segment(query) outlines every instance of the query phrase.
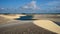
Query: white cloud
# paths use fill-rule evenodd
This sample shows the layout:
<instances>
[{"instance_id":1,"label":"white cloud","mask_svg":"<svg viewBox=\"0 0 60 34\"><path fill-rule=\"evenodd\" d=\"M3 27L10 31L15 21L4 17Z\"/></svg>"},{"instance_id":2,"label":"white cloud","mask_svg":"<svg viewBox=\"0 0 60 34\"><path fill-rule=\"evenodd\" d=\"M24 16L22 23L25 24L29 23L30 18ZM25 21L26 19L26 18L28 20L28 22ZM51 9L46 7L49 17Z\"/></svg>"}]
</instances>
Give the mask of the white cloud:
<instances>
[{"instance_id":1,"label":"white cloud","mask_svg":"<svg viewBox=\"0 0 60 34\"><path fill-rule=\"evenodd\" d=\"M28 6L24 6L23 8L30 8Z\"/></svg>"},{"instance_id":2,"label":"white cloud","mask_svg":"<svg viewBox=\"0 0 60 34\"><path fill-rule=\"evenodd\" d=\"M3 9L5 8L0 8Z\"/></svg>"},{"instance_id":3,"label":"white cloud","mask_svg":"<svg viewBox=\"0 0 60 34\"><path fill-rule=\"evenodd\" d=\"M33 10L37 9L41 9L36 5L36 1L33 1L29 3L28 4L23 6L24 9L35 9Z\"/></svg>"}]
</instances>

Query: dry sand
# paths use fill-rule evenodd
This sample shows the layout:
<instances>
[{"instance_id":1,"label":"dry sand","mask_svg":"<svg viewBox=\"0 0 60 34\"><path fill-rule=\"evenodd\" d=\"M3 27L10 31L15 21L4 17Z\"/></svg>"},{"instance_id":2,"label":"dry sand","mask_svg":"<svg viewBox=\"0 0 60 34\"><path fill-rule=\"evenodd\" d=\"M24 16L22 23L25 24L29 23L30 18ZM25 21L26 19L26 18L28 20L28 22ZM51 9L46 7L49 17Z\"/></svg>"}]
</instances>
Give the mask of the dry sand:
<instances>
[{"instance_id":1,"label":"dry sand","mask_svg":"<svg viewBox=\"0 0 60 34\"><path fill-rule=\"evenodd\" d=\"M25 21L15 20L16 21L12 21L7 24L3 24L6 26L3 27L3 25L0 27L0 34L58 34L54 32L46 29L33 23L34 22L27 20L29 21ZM10 24L9 25L9 23L10 23Z\"/></svg>"},{"instance_id":2,"label":"dry sand","mask_svg":"<svg viewBox=\"0 0 60 34\"><path fill-rule=\"evenodd\" d=\"M36 25L49 30L57 33L60 34L60 26L59 26L53 22L49 20L37 20L33 22L35 25L36 23Z\"/></svg>"},{"instance_id":3,"label":"dry sand","mask_svg":"<svg viewBox=\"0 0 60 34\"><path fill-rule=\"evenodd\" d=\"M11 20L9 19L8 19L2 16L0 16L0 24L3 24L8 22L9 21Z\"/></svg>"},{"instance_id":4,"label":"dry sand","mask_svg":"<svg viewBox=\"0 0 60 34\"><path fill-rule=\"evenodd\" d=\"M24 16L26 15L18 14L11 14L5 15L1 14L0 16L5 17L3 18L11 19L12 20L16 18L20 18L20 16Z\"/></svg>"},{"instance_id":5,"label":"dry sand","mask_svg":"<svg viewBox=\"0 0 60 34\"><path fill-rule=\"evenodd\" d=\"M7 14L9 15L0 14L0 24L5 24L9 22L14 20L16 18L20 18L20 16L24 16L26 15L18 14Z\"/></svg>"}]
</instances>

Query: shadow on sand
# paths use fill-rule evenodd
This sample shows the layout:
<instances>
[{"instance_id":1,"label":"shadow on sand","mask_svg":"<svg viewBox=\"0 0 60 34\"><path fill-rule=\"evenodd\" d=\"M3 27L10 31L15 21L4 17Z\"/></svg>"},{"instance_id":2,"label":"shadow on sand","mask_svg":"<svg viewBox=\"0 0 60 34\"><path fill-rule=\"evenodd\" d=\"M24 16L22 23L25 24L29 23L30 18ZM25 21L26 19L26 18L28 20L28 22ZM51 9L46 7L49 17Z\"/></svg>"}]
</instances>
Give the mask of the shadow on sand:
<instances>
[{"instance_id":1,"label":"shadow on sand","mask_svg":"<svg viewBox=\"0 0 60 34\"><path fill-rule=\"evenodd\" d=\"M60 26L60 22L58 22L52 21L55 23Z\"/></svg>"}]
</instances>

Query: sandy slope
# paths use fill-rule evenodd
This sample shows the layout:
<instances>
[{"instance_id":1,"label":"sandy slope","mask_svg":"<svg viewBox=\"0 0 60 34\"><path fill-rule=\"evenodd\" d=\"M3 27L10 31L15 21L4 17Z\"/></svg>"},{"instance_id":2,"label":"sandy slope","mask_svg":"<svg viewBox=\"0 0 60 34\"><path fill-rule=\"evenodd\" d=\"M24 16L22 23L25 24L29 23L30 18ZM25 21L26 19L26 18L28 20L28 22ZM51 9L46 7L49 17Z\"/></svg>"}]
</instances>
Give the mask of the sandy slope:
<instances>
[{"instance_id":1,"label":"sandy slope","mask_svg":"<svg viewBox=\"0 0 60 34\"><path fill-rule=\"evenodd\" d=\"M8 22L9 21L11 20L9 19L8 19L2 16L0 16L0 25Z\"/></svg>"},{"instance_id":2,"label":"sandy slope","mask_svg":"<svg viewBox=\"0 0 60 34\"><path fill-rule=\"evenodd\" d=\"M57 33L60 34L60 26L59 26L53 22L49 20L37 20L32 23L36 24L38 26L42 27L49 30Z\"/></svg>"},{"instance_id":3,"label":"sandy slope","mask_svg":"<svg viewBox=\"0 0 60 34\"><path fill-rule=\"evenodd\" d=\"M15 19L16 18L20 18L20 16L26 16L21 14L14 15L16 14L7 14L9 15L0 14L0 24L6 24L11 21Z\"/></svg>"},{"instance_id":4,"label":"sandy slope","mask_svg":"<svg viewBox=\"0 0 60 34\"><path fill-rule=\"evenodd\" d=\"M24 21L26 20L24 20L20 21L22 20L15 20L13 21L12 21L7 24L0 25L0 34L58 34L54 32L53 32L41 27L36 25L31 21L29 20Z\"/></svg>"},{"instance_id":5,"label":"sandy slope","mask_svg":"<svg viewBox=\"0 0 60 34\"><path fill-rule=\"evenodd\" d=\"M24 16L26 15L18 14L16 15L0 15L0 16L4 17L8 19L11 19L20 18L20 16Z\"/></svg>"}]
</instances>

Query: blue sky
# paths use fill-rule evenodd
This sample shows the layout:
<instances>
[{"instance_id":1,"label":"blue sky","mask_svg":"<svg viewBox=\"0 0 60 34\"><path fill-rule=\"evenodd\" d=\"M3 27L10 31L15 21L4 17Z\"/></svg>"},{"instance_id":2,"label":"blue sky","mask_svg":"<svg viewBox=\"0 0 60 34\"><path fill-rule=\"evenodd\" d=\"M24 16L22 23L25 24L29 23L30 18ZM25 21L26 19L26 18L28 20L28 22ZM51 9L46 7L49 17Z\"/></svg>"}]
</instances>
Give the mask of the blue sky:
<instances>
[{"instance_id":1,"label":"blue sky","mask_svg":"<svg viewBox=\"0 0 60 34\"><path fill-rule=\"evenodd\" d=\"M40 7L41 10L39 10L44 12L47 11L47 12L51 11L52 13L55 12L56 14L56 12L60 13L60 0L34 0L36 1L36 5L39 7ZM30 3L32 0L0 0L0 8L5 8L3 9L10 8L16 8L16 9L20 7L25 5L26 4Z\"/></svg>"},{"instance_id":2,"label":"blue sky","mask_svg":"<svg viewBox=\"0 0 60 34\"><path fill-rule=\"evenodd\" d=\"M3 8L14 8L19 7L32 1L33 0L0 0L0 7ZM58 0L36 0L37 4L39 5L47 3L54 1L60 1Z\"/></svg>"}]
</instances>

